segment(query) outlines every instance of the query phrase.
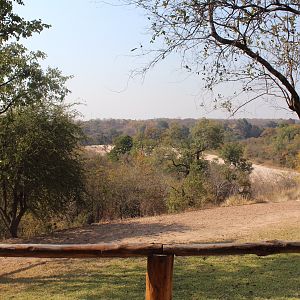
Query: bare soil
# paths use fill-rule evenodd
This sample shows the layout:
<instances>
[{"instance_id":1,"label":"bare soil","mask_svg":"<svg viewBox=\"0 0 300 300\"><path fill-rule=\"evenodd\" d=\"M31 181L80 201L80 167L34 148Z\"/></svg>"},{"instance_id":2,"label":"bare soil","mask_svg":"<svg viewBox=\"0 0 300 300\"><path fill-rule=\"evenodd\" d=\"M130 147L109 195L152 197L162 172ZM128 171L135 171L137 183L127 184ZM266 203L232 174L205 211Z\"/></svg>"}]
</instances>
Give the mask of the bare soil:
<instances>
[{"instance_id":1,"label":"bare soil","mask_svg":"<svg viewBox=\"0 0 300 300\"><path fill-rule=\"evenodd\" d=\"M146 242L157 243L172 243L225 242L243 240L268 239L272 239L276 238L276 233L285 230L292 230L298 234L297 239L300 239L300 201L288 201L276 203L263 203L239 206L221 207L197 211L193 211L177 214L159 216L124 220L105 223L94 224L89 226L57 232L50 236L43 236L28 240L15 240L10 242L51 243L65 243L69 244L78 243L94 243L111 242L134 243Z\"/></svg>"},{"instance_id":2,"label":"bare soil","mask_svg":"<svg viewBox=\"0 0 300 300\"><path fill-rule=\"evenodd\" d=\"M290 179L294 179L299 176L299 172L294 171L296 170L278 168L262 165L256 164L252 164L253 170L250 176L250 177L252 181L257 180L261 180L265 182L278 182L284 178L287 180ZM211 161L215 161L221 164L225 162L220 158L216 155L212 154L207 154L205 157L206 159Z\"/></svg>"}]
</instances>

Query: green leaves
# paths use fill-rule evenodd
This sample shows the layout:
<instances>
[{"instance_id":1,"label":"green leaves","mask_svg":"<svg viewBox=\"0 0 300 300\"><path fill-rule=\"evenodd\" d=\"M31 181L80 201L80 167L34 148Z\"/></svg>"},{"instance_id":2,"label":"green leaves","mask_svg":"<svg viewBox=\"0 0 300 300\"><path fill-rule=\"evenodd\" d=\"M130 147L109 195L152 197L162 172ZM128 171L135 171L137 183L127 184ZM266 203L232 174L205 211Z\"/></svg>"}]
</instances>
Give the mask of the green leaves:
<instances>
[{"instance_id":1,"label":"green leaves","mask_svg":"<svg viewBox=\"0 0 300 300\"><path fill-rule=\"evenodd\" d=\"M22 45L16 42L21 38L28 38L34 33L40 33L44 28L48 28L49 25L44 24L39 20L27 21L13 12L13 8L14 4L23 5L23 1L18 0L14 1L4 0L0 0L0 114L4 113L13 105L25 105L26 103L40 100L44 96L46 97L50 95L44 95L45 90L40 90L40 87L45 87L45 81L48 81L51 71L46 75L39 64L39 60L45 58L45 54L40 51L34 52L30 52ZM62 92L57 86L56 90L57 94ZM35 93L31 93L34 89Z\"/></svg>"},{"instance_id":2,"label":"green leaves","mask_svg":"<svg viewBox=\"0 0 300 300\"><path fill-rule=\"evenodd\" d=\"M63 107L45 101L42 103L29 105L12 110L0 117L0 155L2 162L0 166L0 208L2 217L6 216L10 221L8 227L12 234L12 224L17 227L25 211L29 210L38 215L44 215L51 211L57 211L62 212L68 202L79 198L83 190L81 163L77 152L81 131L71 118L71 114Z\"/></svg>"},{"instance_id":3,"label":"green leaves","mask_svg":"<svg viewBox=\"0 0 300 300\"><path fill-rule=\"evenodd\" d=\"M123 136L124 135L117 137L115 141L114 142L114 147L109 154L109 156L112 160L116 161L117 160L123 155L127 153L132 149L133 145L133 140L131 136L127 135Z\"/></svg>"},{"instance_id":4,"label":"green leaves","mask_svg":"<svg viewBox=\"0 0 300 300\"><path fill-rule=\"evenodd\" d=\"M196 151L198 151L202 152L206 150L211 150L216 149L222 144L223 140L223 129L221 125L213 121L205 119L204 119L196 123L196 124L193 128L191 134L192 134L193 142L192 144Z\"/></svg>"},{"instance_id":5,"label":"green leaves","mask_svg":"<svg viewBox=\"0 0 300 300\"><path fill-rule=\"evenodd\" d=\"M45 28L49 28L50 25L45 24L40 20L36 20L28 21L13 12L14 2L19 5L24 5L23 1L17 0L0 0L0 47L4 43L13 38L17 40L21 38L26 38L30 37L34 33L39 33Z\"/></svg>"},{"instance_id":6,"label":"green leaves","mask_svg":"<svg viewBox=\"0 0 300 300\"><path fill-rule=\"evenodd\" d=\"M15 43L11 43L2 48L0 55L0 114L6 112L12 105L19 106L36 102L39 102L45 99L54 102L60 102L64 100L69 91L64 84L70 77L66 76L62 76L61 72L57 69L48 68L46 71L41 68L39 61L45 58L45 54L40 51L34 52L30 52L22 45Z\"/></svg>"}]
</instances>

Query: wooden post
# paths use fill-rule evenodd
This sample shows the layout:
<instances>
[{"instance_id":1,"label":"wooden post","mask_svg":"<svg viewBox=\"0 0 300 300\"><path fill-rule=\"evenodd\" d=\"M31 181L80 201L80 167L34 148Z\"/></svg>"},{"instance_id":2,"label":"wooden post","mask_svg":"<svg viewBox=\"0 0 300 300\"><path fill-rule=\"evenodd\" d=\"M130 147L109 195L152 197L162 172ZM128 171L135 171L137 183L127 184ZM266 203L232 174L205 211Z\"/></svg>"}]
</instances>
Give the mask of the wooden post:
<instances>
[{"instance_id":1,"label":"wooden post","mask_svg":"<svg viewBox=\"0 0 300 300\"><path fill-rule=\"evenodd\" d=\"M172 289L173 269L174 255L152 255L148 257L147 263L146 286L146 295L145 300L172 300Z\"/></svg>"}]
</instances>

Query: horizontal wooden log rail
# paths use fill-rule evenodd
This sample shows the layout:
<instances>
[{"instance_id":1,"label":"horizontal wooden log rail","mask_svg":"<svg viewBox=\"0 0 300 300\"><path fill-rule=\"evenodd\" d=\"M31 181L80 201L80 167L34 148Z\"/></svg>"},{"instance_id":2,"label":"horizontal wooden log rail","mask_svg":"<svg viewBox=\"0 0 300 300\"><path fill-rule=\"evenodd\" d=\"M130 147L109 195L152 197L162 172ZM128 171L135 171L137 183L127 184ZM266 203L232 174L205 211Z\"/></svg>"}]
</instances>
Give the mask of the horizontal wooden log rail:
<instances>
[{"instance_id":1,"label":"horizontal wooden log rail","mask_svg":"<svg viewBox=\"0 0 300 300\"><path fill-rule=\"evenodd\" d=\"M66 244L62 245L46 244L0 244L0 257L27 257L50 258L86 258L109 257L121 257L119 258L133 257L148 256L156 254L162 254L162 244L124 244L102 243L100 244Z\"/></svg>"},{"instance_id":2,"label":"horizontal wooden log rail","mask_svg":"<svg viewBox=\"0 0 300 300\"><path fill-rule=\"evenodd\" d=\"M284 253L300 253L300 241L276 241L270 241L254 243L228 243L206 244L116 244L112 243L92 244L68 244L64 245L44 244L0 244L0 257L24 257L47 258L94 258L109 257L114 258L139 257L144 256L148 257L147 262L146 287L146 300L172 300L172 284L174 256L215 256L255 254L261 256Z\"/></svg>"},{"instance_id":3,"label":"horizontal wooden log rail","mask_svg":"<svg viewBox=\"0 0 300 300\"><path fill-rule=\"evenodd\" d=\"M254 243L223 243L201 244L160 244L156 243L142 244L116 244L112 243L90 244L66 244L62 245L48 244L0 244L0 257L29 257L52 258L84 258L107 257L135 257L157 255L193 256L211 256L238 255L255 254L261 256L283 253L300 253L300 241L280 241L276 240Z\"/></svg>"}]
</instances>

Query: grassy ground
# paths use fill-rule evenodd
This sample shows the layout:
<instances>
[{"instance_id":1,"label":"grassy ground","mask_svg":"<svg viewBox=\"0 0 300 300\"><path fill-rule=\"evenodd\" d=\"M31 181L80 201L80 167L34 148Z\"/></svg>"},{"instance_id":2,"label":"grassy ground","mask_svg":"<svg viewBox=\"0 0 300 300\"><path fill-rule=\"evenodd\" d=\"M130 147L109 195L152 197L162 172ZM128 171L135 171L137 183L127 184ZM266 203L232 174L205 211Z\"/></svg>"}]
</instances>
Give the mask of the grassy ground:
<instances>
[{"instance_id":1,"label":"grassy ground","mask_svg":"<svg viewBox=\"0 0 300 300\"><path fill-rule=\"evenodd\" d=\"M128 259L74 260L56 260L49 261L37 260L35 262L5 273L0 278L0 299L143 299L144 295L146 259ZM174 281L174 299L300 299L300 255L275 255L270 257L259 258L254 256L206 258L175 258Z\"/></svg>"},{"instance_id":2,"label":"grassy ground","mask_svg":"<svg viewBox=\"0 0 300 300\"><path fill-rule=\"evenodd\" d=\"M114 299L144 299L146 259L91 259L85 260L63 259L16 259L10 258L2 260L0 271L0 299ZM244 256L175 258L174 273L174 299L256 299L300 299L300 255L289 254L291 255L275 255L266 257ZM291 229L270 234L270 239L276 237L282 239L291 240L299 238L299 231ZM256 235L248 238L252 240L259 240L263 235ZM267 238L269 234L265 233L262 238Z\"/></svg>"}]
</instances>

